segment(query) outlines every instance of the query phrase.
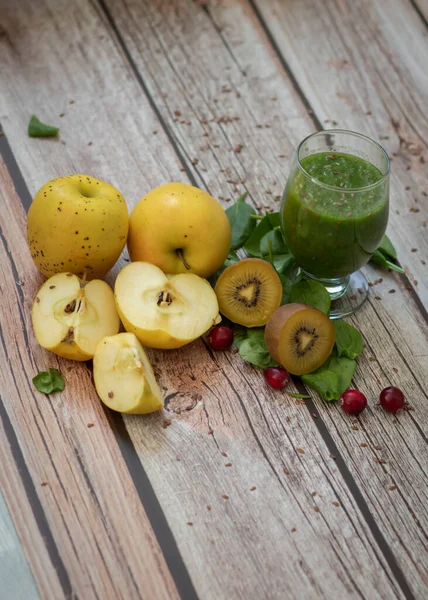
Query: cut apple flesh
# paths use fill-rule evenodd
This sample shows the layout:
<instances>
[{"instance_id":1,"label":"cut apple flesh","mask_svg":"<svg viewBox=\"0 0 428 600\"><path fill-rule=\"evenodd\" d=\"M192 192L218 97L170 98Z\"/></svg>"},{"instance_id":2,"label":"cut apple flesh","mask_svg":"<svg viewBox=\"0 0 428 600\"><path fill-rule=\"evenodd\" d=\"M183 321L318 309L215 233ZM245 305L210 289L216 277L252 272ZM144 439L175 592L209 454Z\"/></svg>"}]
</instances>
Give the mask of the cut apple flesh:
<instances>
[{"instance_id":1,"label":"cut apple flesh","mask_svg":"<svg viewBox=\"0 0 428 600\"><path fill-rule=\"evenodd\" d=\"M94 380L97 392L103 403L113 410L124 413L133 414L145 414L154 412L163 407L163 403L161 391L156 381L152 368L143 348L134 334L128 333L122 333L104 338L98 343L93 362Z\"/></svg>"},{"instance_id":2,"label":"cut apple flesh","mask_svg":"<svg viewBox=\"0 0 428 600\"><path fill-rule=\"evenodd\" d=\"M37 340L41 346L63 357L78 360L87 360L93 357L97 343L106 335L113 335L119 331L120 321L115 305L113 292L106 282L99 280L93 280L82 287L81 281L76 275L69 273L61 273L53 276L42 286L37 295L33 305L32 315L33 327Z\"/></svg>"},{"instance_id":3,"label":"cut apple flesh","mask_svg":"<svg viewBox=\"0 0 428 600\"><path fill-rule=\"evenodd\" d=\"M167 349L180 347L199 337L220 320L216 295L206 280L194 274L165 275L158 267L149 263L135 262L122 269L117 278L115 288L116 305L126 330L135 334L143 345L155 348Z\"/></svg>"}]
</instances>

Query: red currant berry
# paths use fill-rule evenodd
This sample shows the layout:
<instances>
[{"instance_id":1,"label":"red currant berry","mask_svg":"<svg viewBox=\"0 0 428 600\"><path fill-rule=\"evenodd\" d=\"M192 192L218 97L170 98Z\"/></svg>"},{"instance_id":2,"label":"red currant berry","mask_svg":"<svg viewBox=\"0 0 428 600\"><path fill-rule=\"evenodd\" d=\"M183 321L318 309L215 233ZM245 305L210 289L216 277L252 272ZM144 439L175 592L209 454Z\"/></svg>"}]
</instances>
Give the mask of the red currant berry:
<instances>
[{"instance_id":1,"label":"red currant berry","mask_svg":"<svg viewBox=\"0 0 428 600\"><path fill-rule=\"evenodd\" d=\"M404 395L401 390L393 386L389 386L382 391L380 395L380 403L384 409L389 412L396 413L401 409L405 408L405 399Z\"/></svg>"},{"instance_id":2,"label":"red currant berry","mask_svg":"<svg viewBox=\"0 0 428 600\"><path fill-rule=\"evenodd\" d=\"M365 396L361 392L357 390L352 389L344 392L340 399L340 404L342 408L347 414L356 415L362 412L366 408L367 404L367 400Z\"/></svg>"},{"instance_id":3,"label":"red currant berry","mask_svg":"<svg viewBox=\"0 0 428 600\"><path fill-rule=\"evenodd\" d=\"M208 335L208 342L211 348L217 351L224 350L228 349L232 345L234 337L233 332L229 327L225 326L214 326L210 331Z\"/></svg>"},{"instance_id":4,"label":"red currant berry","mask_svg":"<svg viewBox=\"0 0 428 600\"><path fill-rule=\"evenodd\" d=\"M275 389L280 390L284 389L290 380L290 376L288 372L284 369L280 367L269 367L264 370L264 375L265 379L269 386Z\"/></svg>"}]
</instances>

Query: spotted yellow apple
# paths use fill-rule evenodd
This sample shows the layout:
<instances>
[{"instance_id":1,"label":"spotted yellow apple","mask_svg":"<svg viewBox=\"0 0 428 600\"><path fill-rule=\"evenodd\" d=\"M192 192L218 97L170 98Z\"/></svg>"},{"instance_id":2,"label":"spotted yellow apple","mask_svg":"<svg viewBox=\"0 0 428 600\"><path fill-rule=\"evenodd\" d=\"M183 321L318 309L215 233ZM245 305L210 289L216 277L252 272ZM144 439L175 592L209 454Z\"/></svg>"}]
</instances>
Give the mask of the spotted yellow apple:
<instances>
[{"instance_id":1,"label":"spotted yellow apple","mask_svg":"<svg viewBox=\"0 0 428 600\"><path fill-rule=\"evenodd\" d=\"M167 349L178 348L195 340L220 321L218 302L213 289L206 280L194 274L189 273L173 275L166 275L155 265L142 262L133 262L122 269L116 280L114 294L119 315L126 330L135 334L143 345L154 348Z\"/></svg>"},{"instance_id":2,"label":"spotted yellow apple","mask_svg":"<svg viewBox=\"0 0 428 600\"><path fill-rule=\"evenodd\" d=\"M115 411L130 414L147 414L157 411L163 407L162 393L157 383L149 360L142 346L134 334L130 333L121 333L116 335L103 338L97 346L93 362L94 383L98 394L103 403Z\"/></svg>"},{"instance_id":3,"label":"spotted yellow apple","mask_svg":"<svg viewBox=\"0 0 428 600\"><path fill-rule=\"evenodd\" d=\"M103 336L118 334L120 325L120 320L116 309L113 292L109 285L101 280L95 280L85 283L72 273L61 273L53 276L44 283L38 292L34 301L32 311L32 320L34 332L38 343L46 349L64 358L80 361L90 360L94 355L96 346Z\"/></svg>"},{"instance_id":4,"label":"spotted yellow apple","mask_svg":"<svg viewBox=\"0 0 428 600\"><path fill-rule=\"evenodd\" d=\"M27 237L31 255L38 269L47 277L59 272L71 272L82 277L85 273L87 279L95 279L103 277L116 262L126 243L128 231L128 213L125 201L121 193L110 184L87 175L79 174L57 178L45 184L36 195L29 209L27 223Z\"/></svg>"},{"instance_id":5,"label":"spotted yellow apple","mask_svg":"<svg viewBox=\"0 0 428 600\"><path fill-rule=\"evenodd\" d=\"M158 266L165 273L173 274L184 273L193 273L205 278L209 277L220 268L229 253L231 241L231 228L225 212L219 202L206 192L202 190L184 183L168 183L153 190L141 199L131 213L128 241L128 249L132 261L148 262Z\"/></svg>"}]
</instances>

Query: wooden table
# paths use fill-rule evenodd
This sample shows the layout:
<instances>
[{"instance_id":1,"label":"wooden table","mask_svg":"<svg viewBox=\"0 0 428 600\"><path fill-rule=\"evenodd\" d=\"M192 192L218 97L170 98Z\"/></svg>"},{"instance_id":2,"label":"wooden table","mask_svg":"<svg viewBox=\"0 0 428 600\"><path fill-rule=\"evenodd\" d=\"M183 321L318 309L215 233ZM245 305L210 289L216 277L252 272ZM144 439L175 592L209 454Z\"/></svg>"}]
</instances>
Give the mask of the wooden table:
<instances>
[{"instance_id":1,"label":"wooden table","mask_svg":"<svg viewBox=\"0 0 428 600\"><path fill-rule=\"evenodd\" d=\"M18 0L0 0L1 147L0 176L1 214L0 492L0 598L6 600L42 598L230 600L428 598L427 524L428 242L428 153L427 0L199 0ZM366 268L373 285L364 308L350 320L363 333L366 349L359 361L354 384L368 396L370 407L355 420L313 394L305 403L267 389L259 372L232 353L211 353L201 340L179 351L150 353L165 394L165 412L145 418L113 414L99 403L87 365L61 360L38 347L31 328L30 306L42 279L32 263L26 243L26 211L37 188L53 177L82 171L111 182L123 192L130 209L145 192L167 181L181 180L205 188L227 205L246 189L253 206L277 207L296 144L308 133L337 125L379 139L392 157L390 233L406 276ZM390 383L401 388L415 410L394 416L374 408L380 390ZM33 389L32 376L48 367L58 367L68 381L64 392L47 398ZM27 124L32 113L61 128L59 140L27 138Z\"/></svg>"}]
</instances>

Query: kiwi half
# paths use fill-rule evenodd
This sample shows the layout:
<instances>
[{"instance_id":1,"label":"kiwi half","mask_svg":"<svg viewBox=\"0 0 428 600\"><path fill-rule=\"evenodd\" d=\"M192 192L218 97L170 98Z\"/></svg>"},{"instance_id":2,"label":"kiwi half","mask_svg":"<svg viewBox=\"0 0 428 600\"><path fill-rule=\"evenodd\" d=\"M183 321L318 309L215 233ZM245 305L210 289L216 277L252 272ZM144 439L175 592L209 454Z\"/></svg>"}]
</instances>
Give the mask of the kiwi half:
<instances>
[{"instance_id":1,"label":"kiwi half","mask_svg":"<svg viewBox=\"0 0 428 600\"><path fill-rule=\"evenodd\" d=\"M291 303L278 308L270 318L265 329L265 339L268 350L274 360L292 374L301 375L313 372L323 364L331 353L335 342L335 329L331 320L323 313L317 309L301 303Z\"/></svg>"},{"instance_id":2,"label":"kiwi half","mask_svg":"<svg viewBox=\"0 0 428 600\"><path fill-rule=\"evenodd\" d=\"M227 267L220 276L215 287L220 312L232 322L248 327L264 326L272 314L279 306L282 298L282 284L274 268L266 261L255 258L247 258Z\"/></svg>"}]
</instances>

